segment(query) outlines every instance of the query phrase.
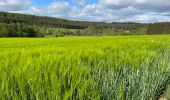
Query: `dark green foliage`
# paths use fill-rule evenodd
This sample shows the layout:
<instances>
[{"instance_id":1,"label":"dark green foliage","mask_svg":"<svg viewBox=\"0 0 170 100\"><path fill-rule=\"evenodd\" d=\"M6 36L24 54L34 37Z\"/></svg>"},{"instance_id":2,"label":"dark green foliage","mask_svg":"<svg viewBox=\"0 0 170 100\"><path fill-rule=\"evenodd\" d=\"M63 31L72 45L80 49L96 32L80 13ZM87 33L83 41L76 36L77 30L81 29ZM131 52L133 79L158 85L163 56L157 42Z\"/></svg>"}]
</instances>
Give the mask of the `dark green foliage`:
<instances>
[{"instance_id":1,"label":"dark green foliage","mask_svg":"<svg viewBox=\"0 0 170 100\"><path fill-rule=\"evenodd\" d=\"M142 35L143 33L143 36L146 32L146 27L136 28L137 29L133 28L126 28L128 29L121 27L123 28L99 28L95 26L91 25L87 28L82 30L78 30L75 32L73 32L74 35L83 36L105 36L120 35Z\"/></svg>"},{"instance_id":2,"label":"dark green foliage","mask_svg":"<svg viewBox=\"0 0 170 100\"><path fill-rule=\"evenodd\" d=\"M59 30L55 32L53 32L53 36L56 37L63 37L65 33L65 31Z\"/></svg>"},{"instance_id":3,"label":"dark green foliage","mask_svg":"<svg viewBox=\"0 0 170 100\"><path fill-rule=\"evenodd\" d=\"M28 37L47 36L63 37L64 36L99 36L106 35L104 36L119 35L132 35L145 34L146 32L147 24L131 23L115 23L95 22L76 21L72 21L63 19L48 17L43 17L31 15L21 14L12 13L0 12L0 23L5 23L6 28L0 28L2 29L0 37Z\"/></svg>"},{"instance_id":4,"label":"dark green foliage","mask_svg":"<svg viewBox=\"0 0 170 100\"><path fill-rule=\"evenodd\" d=\"M130 29L134 29L145 26L145 24L133 23L111 23L99 22L95 22L79 21L74 21L62 19L49 17L43 17L31 15L21 14L12 13L0 12L0 22L5 23L25 23L30 25L34 25L50 27L53 27L57 28L55 27L70 29L84 29L89 27L89 25L92 25L96 27L97 28L110 28L123 29L121 28L125 29L129 28Z\"/></svg>"},{"instance_id":5,"label":"dark green foliage","mask_svg":"<svg viewBox=\"0 0 170 100\"><path fill-rule=\"evenodd\" d=\"M157 23L153 24L150 24L147 31L147 34L170 34L170 23Z\"/></svg>"},{"instance_id":6,"label":"dark green foliage","mask_svg":"<svg viewBox=\"0 0 170 100\"><path fill-rule=\"evenodd\" d=\"M16 31L14 26L13 28L13 25L1 24L0 25L0 37L11 37L15 36Z\"/></svg>"},{"instance_id":7,"label":"dark green foliage","mask_svg":"<svg viewBox=\"0 0 170 100\"><path fill-rule=\"evenodd\" d=\"M44 36L40 33L39 32L39 31L32 27L24 24L17 24L19 23L15 24L10 24L0 23L0 37L38 37L42 36L40 37Z\"/></svg>"}]
</instances>

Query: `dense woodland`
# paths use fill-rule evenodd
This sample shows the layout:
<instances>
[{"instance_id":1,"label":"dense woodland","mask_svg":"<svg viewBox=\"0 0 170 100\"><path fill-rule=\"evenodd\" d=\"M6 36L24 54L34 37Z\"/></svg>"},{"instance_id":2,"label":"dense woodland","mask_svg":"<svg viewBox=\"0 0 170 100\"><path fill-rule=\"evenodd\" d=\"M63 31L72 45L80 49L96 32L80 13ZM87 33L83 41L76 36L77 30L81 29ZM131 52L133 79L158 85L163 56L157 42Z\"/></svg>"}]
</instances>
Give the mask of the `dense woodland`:
<instances>
[{"instance_id":1,"label":"dense woodland","mask_svg":"<svg viewBox=\"0 0 170 100\"><path fill-rule=\"evenodd\" d=\"M93 36L99 35L97 36L108 35L132 35L151 34L169 34L170 32L170 23L164 23L150 24L130 23L119 23L113 22L115 23L95 22L75 21L68 20L64 19L41 16L38 16L23 14L10 13L4 12L0 12L0 37L41 37L52 36L56 37L69 36Z\"/></svg>"},{"instance_id":2,"label":"dense woodland","mask_svg":"<svg viewBox=\"0 0 170 100\"><path fill-rule=\"evenodd\" d=\"M112 27L117 28L133 28L131 29L136 28L142 26L142 24L136 23L111 23L99 22L95 22L79 21L74 21L68 20L57 18L47 17L43 16L39 16L23 14L10 13L4 12L0 12L0 22L5 23L23 23L27 24L32 25L44 26L49 27L49 26L62 28L71 29L84 29L88 27L90 25L92 25L98 28L114 28Z\"/></svg>"},{"instance_id":3,"label":"dense woodland","mask_svg":"<svg viewBox=\"0 0 170 100\"><path fill-rule=\"evenodd\" d=\"M36 30L33 26L29 26L24 24L15 23L17 24L14 23L12 24L1 23L0 26L0 37L42 37L43 35L44 34L38 32L41 32L37 30L39 29Z\"/></svg>"},{"instance_id":4,"label":"dense woodland","mask_svg":"<svg viewBox=\"0 0 170 100\"><path fill-rule=\"evenodd\" d=\"M170 34L170 22L166 22L162 23L157 23L151 24L149 25L147 30L147 34L153 35L154 34Z\"/></svg>"}]
</instances>

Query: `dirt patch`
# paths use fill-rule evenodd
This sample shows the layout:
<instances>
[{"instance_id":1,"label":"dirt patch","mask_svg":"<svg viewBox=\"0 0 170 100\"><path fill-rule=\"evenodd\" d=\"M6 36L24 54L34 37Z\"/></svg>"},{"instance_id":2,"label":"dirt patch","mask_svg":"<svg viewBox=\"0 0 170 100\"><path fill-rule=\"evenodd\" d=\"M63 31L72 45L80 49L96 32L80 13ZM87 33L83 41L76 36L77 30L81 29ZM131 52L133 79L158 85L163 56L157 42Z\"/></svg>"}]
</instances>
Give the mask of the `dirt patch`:
<instances>
[{"instance_id":1,"label":"dirt patch","mask_svg":"<svg viewBox=\"0 0 170 100\"><path fill-rule=\"evenodd\" d=\"M160 97L162 98L159 98L159 100L168 100L168 99L164 97Z\"/></svg>"}]
</instances>

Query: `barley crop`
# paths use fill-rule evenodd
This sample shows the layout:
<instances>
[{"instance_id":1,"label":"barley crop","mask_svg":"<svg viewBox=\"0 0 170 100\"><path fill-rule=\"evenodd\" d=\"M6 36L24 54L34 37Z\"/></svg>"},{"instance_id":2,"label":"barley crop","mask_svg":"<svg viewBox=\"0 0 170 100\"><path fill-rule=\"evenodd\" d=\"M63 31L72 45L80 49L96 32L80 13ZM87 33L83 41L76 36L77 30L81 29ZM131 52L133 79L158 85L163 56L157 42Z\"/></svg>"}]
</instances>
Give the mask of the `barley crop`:
<instances>
[{"instance_id":1,"label":"barley crop","mask_svg":"<svg viewBox=\"0 0 170 100\"><path fill-rule=\"evenodd\" d=\"M160 36L134 36L96 37L75 37L53 38L1 38L0 41L0 99L3 100L154 100L159 98L167 88L170 83L170 36L166 35L162 35Z\"/></svg>"}]
</instances>

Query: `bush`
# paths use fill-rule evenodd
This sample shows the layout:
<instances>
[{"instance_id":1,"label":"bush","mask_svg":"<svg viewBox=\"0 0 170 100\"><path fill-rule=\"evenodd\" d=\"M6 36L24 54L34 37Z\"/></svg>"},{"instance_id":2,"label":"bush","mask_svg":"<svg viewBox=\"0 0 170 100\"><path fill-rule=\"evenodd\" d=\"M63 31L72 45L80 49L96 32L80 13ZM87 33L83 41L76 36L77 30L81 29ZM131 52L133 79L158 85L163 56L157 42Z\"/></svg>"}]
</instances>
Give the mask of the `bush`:
<instances>
[{"instance_id":1,"label":"bush","mask_svg":"<svg viewBox=\"0 0 170 100\"><path fill-rule=\"evenodd\" d=\"M44 35L41 33L33 27L23 24L7 24L1 23L0 26L0 37L41 37Z\"/></svg>"},{"instance_id":2,"label":"bush","mask_svg":"<svg viewBox=\"0 0 170 100\"><path fill-rule=\"evenodd\" d=\"M53 33L53 36L56 37L64 37L66 35L73 35L74 33L73 32L69 30L66 30L62 29L64 30L60 29L58 30L56 32L56 29Z\"/></svg>"},{"instance_id":3,"label":"bush","mask_svg":"<svg viewBox=\"0 0 170 100\"><path fill-rule=\"evenodd\" d=\"M59 30L60 31L53 32L53 36L56 37L64 37L64 32Z\"/></svg>"}]
</instances>

